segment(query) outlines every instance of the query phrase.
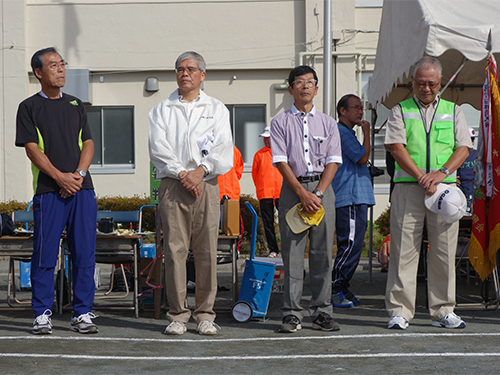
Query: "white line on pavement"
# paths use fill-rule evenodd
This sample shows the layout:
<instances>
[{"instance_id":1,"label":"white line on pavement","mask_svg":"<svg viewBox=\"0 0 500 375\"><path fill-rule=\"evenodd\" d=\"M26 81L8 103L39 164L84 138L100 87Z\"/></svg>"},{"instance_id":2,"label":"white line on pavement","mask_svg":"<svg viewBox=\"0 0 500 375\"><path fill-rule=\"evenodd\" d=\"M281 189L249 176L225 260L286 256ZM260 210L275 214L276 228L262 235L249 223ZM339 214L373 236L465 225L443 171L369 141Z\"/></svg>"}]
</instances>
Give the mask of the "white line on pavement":
<instances>
[{"instance_id":1,"label":"white line on pavement","mask_svg":"<svg viewBox=\"0 0 500 375\"><path fill-rule=\"evenodd\" d=\"M402 333L380 334L341 335L315 336L287 336L265 337L241 338L232 338L228 339L222 338L210 338L201 337L197 339L177 338L179 339L163 338L137 338L115 337L83 336L69 336L65 337L44 335L40 336L1 336L0 341L7 340L46 340L95 341L150 342L194 343L216 342L220 343L235 342L277 341L325 340L352 339L381 338L416 338L439 337L470 337L479 336L484 337L489 336L491 337L500 336L500 333L462 333L454 331L455 332L429 333Z\"/></svg>"},{"instance_id":2,"label":"white line on pavement","mask_svg":"<svg viewBox=\"0 0 500 375\"><path fill-rule=\"evenodd\" d=\"M416 353L381 353L359 354L325 354L303 355L284 355L254 356L205 356L201 357L187 356L127 356L106 356L84 355L60 354L46 354L24 353L0 353L0 357L37 358L37 359L46 358L70 359L113 360L130 360L137 361L152 360L157 361L161 360L166 361L191 361L196 360L200 361L215 360L265 360L288 359L321 359L332 358L337 359L348 358L378 358L385 357L389 358L410 357L500 357L500 352L482 353L461 352L425 353L422 352Z\"/></svg>"}]
</instances>

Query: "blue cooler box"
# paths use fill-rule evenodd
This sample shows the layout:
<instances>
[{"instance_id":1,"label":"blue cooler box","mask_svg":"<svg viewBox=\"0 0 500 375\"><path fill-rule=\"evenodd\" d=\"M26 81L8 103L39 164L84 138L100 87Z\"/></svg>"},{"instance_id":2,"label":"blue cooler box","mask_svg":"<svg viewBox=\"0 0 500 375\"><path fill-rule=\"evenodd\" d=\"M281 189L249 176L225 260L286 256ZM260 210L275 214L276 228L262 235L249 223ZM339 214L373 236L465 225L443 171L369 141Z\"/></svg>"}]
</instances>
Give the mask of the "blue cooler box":
<instances>
[{"instance_id":1,"label":"blue cooler box","mask_svg":"<svg viewBox=\"0 0 500 375\"><path fill-rule=\"evenodd\" d=\"M276 264L272 262L257 261L250 259L245 262L245 269L242 281L239 297L239 301L247 301L251 306L253 311L252 318L265 317L268 308L269 300L273 282Z\"/></svg>"},{"instance_id":2,"label":"blue cooler box","mask_svg":"<svg viewBox=\"0 0 500 375\"><path fill-rule=\"evenodd\" d=\"M26 289L30 289L31 287L31 262L27 261L29 262L20 261L19 263L20 269L20 286L21 290Z\"/></svg>"},{"instance_id":3,"label":"blue cooler box","mask_svg":"<svg viewBox=\"0 0 500 375\"><path fill-rule=\"evenodd\" d=\"M140 298L140 302L141 308L145 311L154 311L154 290L152 290L150 286L146 284L146 280L150 269L148 268L143 275L139 275L139 293L143 293ZM156 244L143 244L140 249L139 273L156 257ZM163 289L160 289L161 293L161 300L163 303ZM156 265L161 267L161 259L158 259L159 264ZM152 284L156 285L158 281L152 280Z\"/></svg>"}]
</instances>

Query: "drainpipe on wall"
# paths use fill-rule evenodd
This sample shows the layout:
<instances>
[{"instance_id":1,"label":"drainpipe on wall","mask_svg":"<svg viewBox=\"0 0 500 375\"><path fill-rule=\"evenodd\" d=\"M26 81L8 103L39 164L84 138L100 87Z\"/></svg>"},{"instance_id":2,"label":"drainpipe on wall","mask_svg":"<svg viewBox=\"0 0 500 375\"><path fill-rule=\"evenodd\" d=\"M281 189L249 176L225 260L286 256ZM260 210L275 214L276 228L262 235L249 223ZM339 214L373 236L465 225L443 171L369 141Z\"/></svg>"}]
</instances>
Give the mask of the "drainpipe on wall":
<instances>
[{"instance_id":1,"label":"drainpipe on wall","mask_svg":"<svg viewBox=\"0 0 500 375\"><path fill-rule=\"evenodd\" d=\"M324 0L324 42L323 57L324 61L323 88L323 112L328 115L332 115L331 111L332 85L332 46L332 7L331 0Z\"/></svg>"}]
</instances>

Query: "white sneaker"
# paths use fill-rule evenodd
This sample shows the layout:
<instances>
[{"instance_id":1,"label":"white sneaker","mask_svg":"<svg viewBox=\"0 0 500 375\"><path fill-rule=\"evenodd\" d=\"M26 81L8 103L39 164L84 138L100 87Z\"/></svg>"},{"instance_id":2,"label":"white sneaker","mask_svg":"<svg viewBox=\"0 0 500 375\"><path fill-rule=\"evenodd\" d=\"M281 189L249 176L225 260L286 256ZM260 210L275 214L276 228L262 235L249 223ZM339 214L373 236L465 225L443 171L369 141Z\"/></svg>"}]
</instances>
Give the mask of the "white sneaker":
<instances>
[{"instance_id":1,"label":"white sneaker","mask_svg":"<svg viewBox=\"0 0 500 375\"><path fill-rule=\"evenodd\" d=\"M398 329L405 330L409 325L408 321L404 318L399 316L395 316L391 318L388 323L388 329Z\"/></svg>"},{"instance_id":2,"label":"white sneaker","mask_svg":"<svg viewBox=\"0 0 500 375\"><path fill-rule=\"evenodd\" d=\"M448 314L443 318L437 321L433 321L431 325L435 327L454 328L464 328L466 327L466 323L458 316L453 312L452 312Z\"/></svg>"},{"instance_id":3,"label":"white sneaker","mask_svg":"<svg viewBox=\"0 0 500 375\"><path fill-rule=\"evenodd\" d=\"M87 312L89 313L82 314L77 317L72 317L70 327L71 330L77 332L85 334L90 333L98 333L98 328L92 321L93 318L99 317L91 312Z\"/></svg>"},{"instance_id":4,"label":"white sneaker","mask_svg":"<svg viewBox=\"0 0 500 375\"><path fill-rule=\"evenodd\" d=\"M51 334L52 332L52 325L50 315L51 317L52 313L50 309L46 309L43 314L36 317L33 323L33 328L32 330L33 334Z\"/></svg>"},{"instance_id":5,"label":"white sneaker","mask_svg":"<svg viewBox=\"0 0 500 375\"><path fill-rule=\"evenodd\" d=\"M217 324L212 321L207 320L203 320L198 324L197 328L197 332L201 335L213 335L217 334L220 330L220 328Z\"/></svg>"},{"instance_id":6,"label":"white sneaker","mask_svg":"<svg viewBox=\"0 0 500 375\"><path fill-rule=\"evenodd\" d=\"M183 322L177 321L173 321L166 327L164 333L168 335L180 335L184 334L187 330L186 324Z\"/></svg>"}]
</instances>

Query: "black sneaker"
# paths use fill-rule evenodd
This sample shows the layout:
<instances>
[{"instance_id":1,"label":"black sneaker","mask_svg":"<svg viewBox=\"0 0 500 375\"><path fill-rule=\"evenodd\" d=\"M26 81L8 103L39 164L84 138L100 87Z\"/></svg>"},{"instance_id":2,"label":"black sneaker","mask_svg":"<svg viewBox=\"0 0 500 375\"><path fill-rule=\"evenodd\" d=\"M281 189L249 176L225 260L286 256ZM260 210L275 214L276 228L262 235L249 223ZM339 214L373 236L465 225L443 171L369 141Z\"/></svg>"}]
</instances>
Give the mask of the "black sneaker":
<instances>
[{"instance_id":1,"label":"black sneaker","mask_svg":"<svg viewBox=\"0 0 500 375\"><path fill-rule=\"evenodd\" d=\"M288 315L283 318L281 327L280 328L280 332L287 333L294 333L302 329L300 320L295 316L293 315Z\"/></svg>"},{"instance_id":2,"label":"black sneaker","mask_svg":"<svg viewBox=\"0 0 500 375\"><path fill-rule=\"evenodd\" d=\"M360 301L351 291L347 290L348 291L343 293L345 297L355 305L360 304Z\"/></svg>"},{"instance_id":3,"label":"black sneaker","mask_svg":"<svg viewBox=\"0 0 500 375\"><path fill-rule=\"evenodd\" d=\"M312 328L316 330L329 331L337 331L341 329L339 324L332 319L329 315L323 312L320 312L319 314L314 320L312 324Z\"/></svg>"}]
</instances>

